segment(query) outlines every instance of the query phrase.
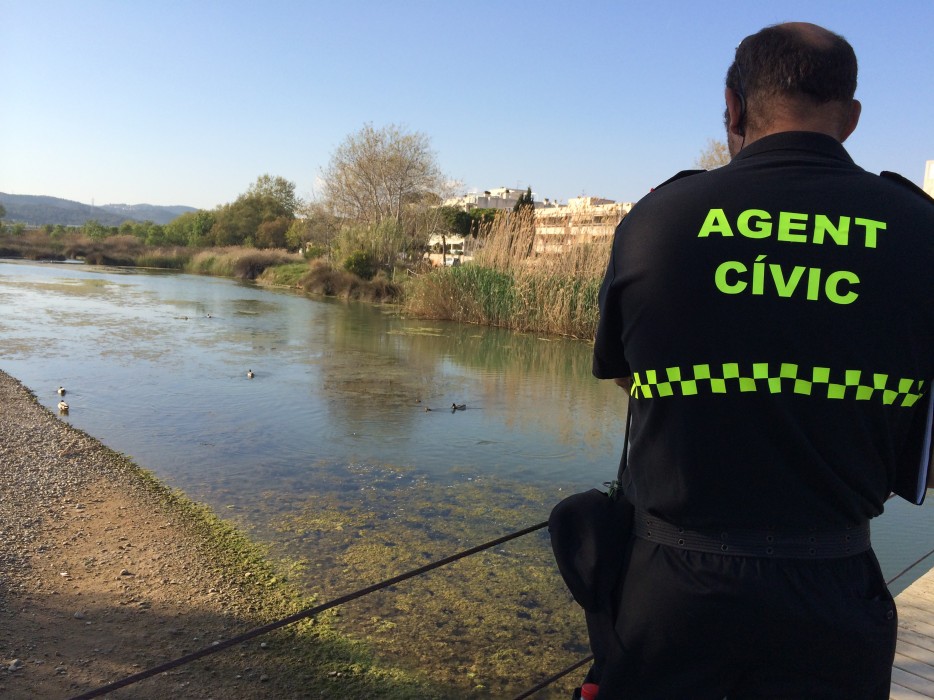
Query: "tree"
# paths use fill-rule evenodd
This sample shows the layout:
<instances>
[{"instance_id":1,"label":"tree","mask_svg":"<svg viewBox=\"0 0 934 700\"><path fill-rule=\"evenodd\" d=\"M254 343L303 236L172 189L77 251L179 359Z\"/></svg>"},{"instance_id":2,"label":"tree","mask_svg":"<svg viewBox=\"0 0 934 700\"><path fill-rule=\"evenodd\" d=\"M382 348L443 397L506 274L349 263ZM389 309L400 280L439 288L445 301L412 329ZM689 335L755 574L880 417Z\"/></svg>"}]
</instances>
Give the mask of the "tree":
<instances>
[{"instance_id":1,"label":"tree","mask_svg":"<svg viewBox=\"0 0 934 700\"><path fill-rule=\"evenodd\" d=\"M103 239L108 234L108 229L95 219L88 219L83 226L83 233L89 237L96 240Z\"/></svg>"},{"instance_id":2,"label":"tree","mask_svg":"<svg viewBox=\"0 0 934 700\"><path fill-rule=\"evenodd\" d=\"M395 124L378 129L367 123L357 132L348 136L332 155L329 164L322 172L324 201L333 213L357 223L376 225L386 220L402 223L407 205L422 201L427 195L439 193L445 183L427 136L418 132L410 133Z\"/></svg>"},{"instance_id":3,"label":"tree","mask_svg":"<svg viewBox=\"0 0 934 700\"><path fill-rule=\"evenodd\" d=\"M165 243L173 245L196 247L202 246L209 239L210 233L215 221L214 213L204 210L199 210L194 212L186 212L165 225L164 230Z\"/></svg>"},{"instance_id":4,"label":"tree","mask_svg":"<svg viewBox=\"0 0 934 700\"><path fill-rule=\"evenodd\" d=\"M710 170L720 167L729 163L731 159L726 142L713 139L708 139L707 144L695 162L695 165L699 168Z\"/></svg>"},{"instance_id":5,"label":"tree","mask_svg":"<svg viewBox=\"0 0 934 700\"><path fill-rule=\"evenodd\" d=\"M445 232L464 237L470 235L472 220L470 214L462 209L456 207L446 206L441 206L439 211Z\"/></svg>"},{"instance_id":6,"label":"tree","mask_svg":"<svg viewBox=\"0 0 934 700\"><path fill-rule=\"evenodd\" d=\"M275 218L282 215L293 219L301 203L295 193L296 184L279 176L272 177L267 173L257 178L256 182L248 189L246 196L268 201L270 208L275 210Z\"/></svg>"},{"instance_id":7,"label":"tree","mask_svg":"<svg viewBox=\"0 0 934 700\"><path fill-rule=\"evenodd\" d=\"M525 209L530 209L534 210L534 203L531 188L528 186L526 193L521 194L513 208L513 212L519 212Z\"/></svg>"},{"instance_id":8,"label":"tree","mask_svg":"<svg viewBox=\"0 0 934 700\"><path fill-rule=\"evenodd\" d=\"M255 243L258 248L286 248L287 244L286 233L289 229L293 220L285 216L281 216L270 220L265 220L258 226L255 238Z\"/></svg>"},{"instance_id":9,"label":"tree","mask_svg":"<svg viewBox=\"0 0 934 700\"><path fill-rule=\"evenodd\" d=\"M267 174L262 176L233 202L218 207L213 211L214 221L204 242L220 246L239 245L266 247L286 247L285 233L294 219L299 203L295 195L295 184L280 177L272 177Z\"/></svg>"},{"instance_id":10,"label":"tree","mask_svg":"<svg viewBox=\"0 0 934 700\"><path fill-rule=\"evenodd\" d=\"M339 229L339 222L319 202L312 202L302 205L302 218L297 218L293 221L285 235L287 245L291 250L303 249L309 244L330 255L333 241Z\"/></svg>"}]
</instances>

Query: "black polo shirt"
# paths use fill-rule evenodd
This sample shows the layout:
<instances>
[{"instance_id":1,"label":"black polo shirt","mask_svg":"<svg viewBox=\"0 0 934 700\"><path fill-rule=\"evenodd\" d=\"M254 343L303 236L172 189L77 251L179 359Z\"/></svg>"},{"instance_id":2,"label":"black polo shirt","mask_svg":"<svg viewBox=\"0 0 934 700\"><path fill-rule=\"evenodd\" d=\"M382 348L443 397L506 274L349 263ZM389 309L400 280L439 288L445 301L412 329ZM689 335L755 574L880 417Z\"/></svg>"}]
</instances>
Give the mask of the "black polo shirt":
<instances>
[{"instance_id":1,"label":"black polo shirt","mask_svg":"<svg viewBox=\"0 0 934 700\"><path fill-rule=\"evenodd\" d=\"M745 147L727 167L674 178L642 199L618 226L600 298L601 316L595 343L593 373L598 378L633 376L631 451L627 493L637 506L669 521L691 527L828 527L856 523L880 514L893 485L895 463L907 444L906 436L913 413L926 405L926 391L934 375L934 206L931 199L903 184L862 171L835 139L813 132L788 132L765 137Z\"/></svg>"}]
</instances>

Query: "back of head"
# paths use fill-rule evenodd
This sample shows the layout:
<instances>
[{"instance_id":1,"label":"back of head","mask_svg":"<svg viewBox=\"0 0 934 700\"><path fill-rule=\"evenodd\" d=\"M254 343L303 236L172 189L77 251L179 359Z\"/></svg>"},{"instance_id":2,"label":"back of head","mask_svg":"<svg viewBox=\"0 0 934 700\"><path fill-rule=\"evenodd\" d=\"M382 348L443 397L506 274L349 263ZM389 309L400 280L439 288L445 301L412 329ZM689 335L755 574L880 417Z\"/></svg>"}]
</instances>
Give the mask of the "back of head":
<instances>
[{"instance_id":1,"label":"back of head","mask_svg":"<svg viewBox=\"0 0 934 700\"><path fill-rule=\"evenodd\" d=\"M857 81L857 59L851 46L843 37L816 25L804 23L789 23L768 27L744 39L737 48L734 61L727 72L726 85L744 99L748 127L756 131L767 131L775 118L806 119L818 110L833 117L836 111L843 118L854 97Z\"/></svg>"}]
</instances>

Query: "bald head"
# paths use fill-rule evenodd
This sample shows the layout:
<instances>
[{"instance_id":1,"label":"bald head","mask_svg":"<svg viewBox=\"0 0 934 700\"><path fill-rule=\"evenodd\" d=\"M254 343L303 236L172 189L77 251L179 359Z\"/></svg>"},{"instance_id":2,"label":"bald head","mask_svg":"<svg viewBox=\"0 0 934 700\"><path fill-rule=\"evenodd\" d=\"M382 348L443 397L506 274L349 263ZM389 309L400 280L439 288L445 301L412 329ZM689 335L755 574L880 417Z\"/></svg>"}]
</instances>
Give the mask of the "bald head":
<instances>
[{"instance_id":1,"label":"bald head","mask_svg":"<svg viewBox=\"0 0 934 700\"><path fill-rule=\"evenodd\" d=\"M773 28L791 32L797 34L801 41L807 43L816 48L827 50L832 48L835 40L843 38L826 29L815 24L803 22L790 22L788 23L778 24Z\"/></svg>"},{"instance_id":2,"label":"bald head","mask_svg":"<svg viewBox=\"0 0 934 700\"><path fill-rule=\"evenodd\" d=\"M743 122L737 125L738 132L750 132L759 136L778 130L813 130L840 136L851 121L857 78L857 60L852 48L844 38L820 26L802 22L792 22L768 27L744 39L737 48L734 61L727 72L726 87L736 98Z\"/></svg>"}]
</instances>

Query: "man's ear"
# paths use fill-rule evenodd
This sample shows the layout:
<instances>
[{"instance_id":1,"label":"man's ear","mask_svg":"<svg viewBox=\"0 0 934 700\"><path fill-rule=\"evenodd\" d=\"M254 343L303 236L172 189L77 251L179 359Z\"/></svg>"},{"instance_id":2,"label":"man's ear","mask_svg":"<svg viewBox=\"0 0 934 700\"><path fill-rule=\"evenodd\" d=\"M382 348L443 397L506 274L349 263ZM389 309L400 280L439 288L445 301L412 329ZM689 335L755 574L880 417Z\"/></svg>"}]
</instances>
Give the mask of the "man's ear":
<instances>
[{"instance_id":1,"label":"man's ear","mask_svg":"<svg viewBox=\"0 0 934 700\"><path fill-rule=\"evenodd\" d=\"M725 90L725 98L727 109L727 129L730 133L741 137L745 135L744 122L745 105L742 97L733 89L727 87Z\"/></svg>"},{"instance_id":2,"label":"man's ear","mask_svg":"<svg viewBox=\"0 0 934 700\"><path fill-rule=\"evenodd\" d=\"M861 104L859 100L853 99L849 107L849 111L839 139L842 144L853 132L856 128L861 114Z\"/></svg>"}]
</instances>

